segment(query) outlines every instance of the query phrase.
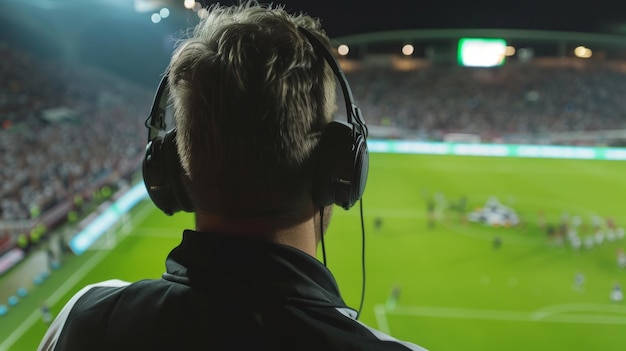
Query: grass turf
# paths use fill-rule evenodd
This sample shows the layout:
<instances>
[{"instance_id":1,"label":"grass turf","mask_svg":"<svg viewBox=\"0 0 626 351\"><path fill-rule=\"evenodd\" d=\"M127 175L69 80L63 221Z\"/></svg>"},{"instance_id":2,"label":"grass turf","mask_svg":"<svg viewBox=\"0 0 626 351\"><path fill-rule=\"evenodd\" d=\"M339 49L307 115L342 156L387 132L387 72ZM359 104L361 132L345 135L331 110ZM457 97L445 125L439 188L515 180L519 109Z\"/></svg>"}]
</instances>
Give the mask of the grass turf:
<instances>
[{"instance_id":1,"label":"grass turf","mask_svg":"<svg viewBox=\"0 0 626 351\"><path fill-rule=\"evenodd\" d=\"M538 224L540 210L548 223L557 223L564 211L588 221L591 216L613 217L619 226L626 226L626 211L621 204L626 195L622 174L626 172L626 162L373 154L368 185L363 201L365 220L367 281L362 321L396 337L417 343L431 350L582 350L586 349L623 350L626 346L626 304L611 302L609 295L614 282L626 283L626 272L616 265L616 250L624 245L624 241L606 242L591 249L574 250L569 247L551 244ZM132 231L111 250L93 250L80 257L74 257L12 312L0 319L0 341L18 334L24 334L12 344L11 350L33 350L45 331L45 325L38 320L22 333L18 310L25 316L37 313L38 294L49 297L56 294L53 312L57 313L71 295L86 284L112 278L132 281L144 278L157 278L163 272L166 253L179 242L181 229L192 226L192 216L183 213L168 219L146 203L135 210ZM355 208L347 212L337 208L326 239L328 266L335 275L348 305L358 307L361 292L360 229L359 209ZM494 196L516 209L525 226L517 228L496 228L460 221L451 210L430 230L427 224L427 198L439 192L450 202L466 195L470 209L484 204L488 197ZM393 286L401 287L401 292L395 308L386 307ZM585 275L584 292L573 290L574 277L579 271ZM502 246L496 250L492 244L494 236L502 237ZM373 218L382 218L382 226L376 230Z\"/></svg>"}]
</instances>

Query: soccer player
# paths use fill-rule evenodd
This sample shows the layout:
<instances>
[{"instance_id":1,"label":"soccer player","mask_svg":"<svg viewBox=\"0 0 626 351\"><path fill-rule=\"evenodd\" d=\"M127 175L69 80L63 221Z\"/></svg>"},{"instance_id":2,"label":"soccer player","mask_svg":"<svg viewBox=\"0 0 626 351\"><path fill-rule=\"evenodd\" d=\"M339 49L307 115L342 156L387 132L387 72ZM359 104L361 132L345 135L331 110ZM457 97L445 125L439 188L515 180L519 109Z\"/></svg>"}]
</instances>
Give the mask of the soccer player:
<instances>
[{"instance_id":1,"label":"soccer player","mask_svg":"<svg viewBox=\"0 0 626 351\"><path fill-rule=\"evenodd\" d=\"M502 240L500 236L495 236L493 239L492 244L494 249L497 250L502 246Z\"/></svg>"},{"instance_id":2,"label":"soccer player","mask_svg":"<svg viewBox=\"0 0 626 351\"><path fill-rule=\"evenodd\" d=\"M386 303L386 309L391 310L395 309L399 300L401 292L401 286L397 284L393 286L393 287Z\"/></svg>"},{"instance_id":3,"label":"soccer player","mask_svg":"<svg viewBox=\"0 0 626 351\"><path fill-rule=\"evenodd\" d=\"M623 294L621 286L618 282L615 282L610 295L611 300L615 302L621 302L623 299Z\"/></svg>"},{"instance_id":4,"label":"soccer player","mask_svg":"<svg viewBox=\"0 0 626 351\"><path fill-rule=\"evenodd\" d=\"M594 237L590 234L589 234L585 236L584 241L585 248L589 250L593 248L594 246Z\"/></svg>"},{"instance_id":5,"label":"soccer player","mask_svg":"<svg viewBox=\"0 0 626 351\"><path fill-rule=\"evenodd\" d=\"M430 197L429 197L427 201L427 225L429 229L433 229L435 228L436 220L436 206L434 198Z\"/></svg>"},{"instance_id":6,"label":"soccer player","mask_svg":"<svg viewBox=\"0 0 626 351\"><path fill-rule=\"evenodd\" d=\"M626 268L626 253L623 248L619 247L617 251L617 261L618 267L622 268Z\"/></svg>"},{"instance_id":7,"label":"soccer player","mask_svg":"<svg viewBox=\"0 0 626 351\"><path fill-rule=\"evenodd\" d=\"M40 305L40 309L42 320L45 324L49 324L52 320L53 319L51 311L49 306L44 302L43 301Z\"/></svg>"},{"instance_id":8,"label":"soccer player","mask_svg":"<svg viewBox=\"0 0 626 351\"><path fill-rule=\"evenodd\" d=\"M575 276L574 281L574 285L573 287L574 291L581 293L585 293L585 287L584 285L585 281L585 277L583 273L582 272L578 272Z\"/></svg>"},{"instance_id":9,"label":"soccer player","mask_svg":"<svg viewBox=\"0 0 626 351\"><path fill-rule=\"evenodd\" d=\"M374 220L374 229L377 231L381 230L382 228L383 221L382 218L377 216Z\"/></svg>"},{"instance_id":10,"label":"soccer player","mask_svg":"<svg viewBox=\"0 0 626 351\"><path fill-rule=\"evenodd\" d=\"M331 53L329 40L316 19L302 14L291 14L277 6L248 2L232 6L213 5L188 38L179 43L167 68L166 82L173 105L176 128L161 139L151 139L144 163L144 177L151 199L167 214L181 208L195 213L195 230L184 230L181 243L169 253L163 278L130 283L114 280L87 286L70 299L50 327L38 350L301 350L378 350L382 351L423 350L420 346L397 340L356 320L358 313L344 303L332 274L315 256L329 225L333 204L349 207L360 199L367 171L366 129L347 89L347 83ZM341 85L351 125L332 121L337 80ZM148 125L155 128L154 119L165 114L152 112ZM162 99L155 98L154 111L163 108Z\"/></svg>"}]
</instances>

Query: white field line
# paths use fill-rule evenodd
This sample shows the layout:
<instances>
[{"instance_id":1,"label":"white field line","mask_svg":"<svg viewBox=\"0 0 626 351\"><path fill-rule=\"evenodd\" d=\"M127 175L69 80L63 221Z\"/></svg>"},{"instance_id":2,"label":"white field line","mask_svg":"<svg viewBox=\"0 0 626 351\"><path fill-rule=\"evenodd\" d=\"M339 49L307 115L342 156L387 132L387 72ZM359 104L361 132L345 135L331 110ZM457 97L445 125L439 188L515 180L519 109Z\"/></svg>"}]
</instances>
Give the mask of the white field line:
<instances>
[{"instance_id":1,"label":"white field line","mask_svg":"<svg viewBox=\"0 0 626 351\"><path fill-rule=\"evenodd\" d=\"M555 305L533 312L502 310L473 309L424 306L398 306L391 310L386 309L384 305L374 306L379 328L389 333L389 326L385 315L399 315L423 317L488 320L531 322L565 323L582 324L599 324L626 325L626 308L622 306L591 304L571 304L567 305ZM588 312L586 313L571 313L573 312Z\"/></svg>"},{"instance_id":2,"label":"white field line","mask_svg":"<svg viewBox=\"0 0 626 351\"><path fill-rule=\"evenodd\" d=\"M374 309L375 310L375 314L379 330L384 333L390 335L390 331L387 320L386 315L386 313L384 305L376 305Z\"/></svg>"},{"instance_id":3,"label":"white field line","mask_svg":"<svg viewBox=\"0 0 626 351\"><path fill-rule=\"evenodd\" d=\"M536 311L532 314L534 319L543 319L550 316L566 313L577 312L591 312L597 315L597 313L604 313L615 316L618 315L622 315L626 316L626 306L624 306L613 304L600 304L579 303L575 304L562 304L549 306Z\"/></svg>"},{"instance_id":4,"label":"white field line","mask_svg":"<svg viewBox=\"0 0 626 351\"><path fill-rule=\"evenodd\" d=\"M98 251L95 255L88 260L80 269L73 273L71 277L62 284L46 301L50 305L54 305L65 295L83 278L108 255L111 251ZM8 351L13 344L22 337L24 333L32 327L41 317L40 309L36 308L18 327L14 329L10 336L0 344L0 351ZM154 208L145 205L137 214L133 216L133 223L140 223Z\"/></svg>"}]
</instances>

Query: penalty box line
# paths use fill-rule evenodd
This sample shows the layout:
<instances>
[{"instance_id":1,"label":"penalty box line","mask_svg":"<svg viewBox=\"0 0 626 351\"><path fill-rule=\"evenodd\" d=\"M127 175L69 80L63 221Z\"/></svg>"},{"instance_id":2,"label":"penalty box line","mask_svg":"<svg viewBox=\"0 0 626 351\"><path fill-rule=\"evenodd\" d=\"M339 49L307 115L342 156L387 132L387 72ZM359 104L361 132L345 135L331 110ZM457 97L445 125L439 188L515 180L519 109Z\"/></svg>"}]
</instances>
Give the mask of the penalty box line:
<instances>
[{"instance_id":1,"label":"penalty box line","mask_svg":"<svg viewBox=\"0 0 626 351\"><path fill-rule=\"evenodd\" d=\"M626 309L621 306L596 304L573 304L555 305L532 312L501 310L458 308L423 306L413 306L399 305L391 309L386 308L383 304L375 305L374 310L379 330L389 334L390 330L387 318L390 315L399 315L421 317L467 319L525 322L571 323L578 324L597 324L626 325ZM607 314L610 311L614 313Z\"/></svg>"}]
</instances>

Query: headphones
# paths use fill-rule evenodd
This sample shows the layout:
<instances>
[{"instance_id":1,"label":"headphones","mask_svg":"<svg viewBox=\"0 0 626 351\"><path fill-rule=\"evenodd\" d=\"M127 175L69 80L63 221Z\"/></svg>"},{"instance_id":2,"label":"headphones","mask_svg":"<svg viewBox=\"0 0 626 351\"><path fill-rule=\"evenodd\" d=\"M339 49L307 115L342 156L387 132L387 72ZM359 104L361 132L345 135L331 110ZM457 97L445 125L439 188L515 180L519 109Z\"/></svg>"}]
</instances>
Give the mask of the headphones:
<instances>
[{"instance_id":1,"label":"headphones","mask_svg":"<svg viewBox=\"0 0 626 351\"><path fill-rule=\"evenodd\" d=\"M341 86L347 112L347 122L333 121L326 125L322 131L318 147L316 151L318 162L313 180L313 201L319 208L334 204L348 210L361 198L364 192L368 174L369 162L369 155L366 141L368 132L360 110L356 105L346 77L333 55L317 37L306 29L299 27L299 31L307 38L317 55L322 56L332 69ZM145 124L149 131L146 149L142 167L144 182L149 196L156 206L166 214L171 215L179 211L192 212L194 207L183 185L184 172L177 152L176 141L176 127L168 131L161 137L158 132L166 131L165 117L168 105L169 88L167 74L162 79L155 95L153 106Z\"/></svg>"}]
</instances>

